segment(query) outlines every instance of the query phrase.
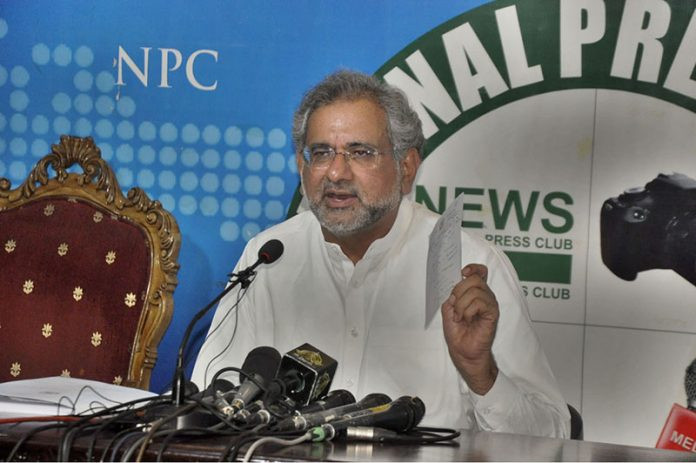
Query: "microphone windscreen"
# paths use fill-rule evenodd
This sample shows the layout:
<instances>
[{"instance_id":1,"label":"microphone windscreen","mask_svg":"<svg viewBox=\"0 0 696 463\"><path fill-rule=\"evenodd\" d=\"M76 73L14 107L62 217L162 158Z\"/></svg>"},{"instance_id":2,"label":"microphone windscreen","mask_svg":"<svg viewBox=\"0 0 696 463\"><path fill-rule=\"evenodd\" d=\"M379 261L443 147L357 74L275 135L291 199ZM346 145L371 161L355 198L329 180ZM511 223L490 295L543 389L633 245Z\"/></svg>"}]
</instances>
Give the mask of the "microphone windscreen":
<instances>
[{"instance_id":1,"label":"microphone windscreen","mask_svg":"<svg viewBox=\"0 0 696 463\"><path fill-rule=\"evenodd\" d=\"M269 264L276 261L283 253L284 249L282 242L276 239L271 239L264 244L260 249L258 253L258 260L264 263Z\"/></svg>"},{"instance_id":2,"label":"microphone windscreen","mask_svg":"<svg viewBox=\"0 0 696 463\"><path fill-rule=\"evenodd\" d=\"M258 375L268 382L274 377L281 359L280 353L274 348L267 346L260 346L253 349L247 356L241 368L243 372L249 376Z\"/></svg>"},{"instance_id":3,"label":"microphone windscreen","mask_svg":"<svg viewBox=\"0 0 696 463\"><path fill-rule=\"evenodd\" d=\"M420 423L425 414L425 405L423 401L418 397L411 397L409 402L414 413L414 421L413 425L414 427Z\"/></svg>"},{"instance_id":4,"label":"microphone windscreen","mask_svg":"<svg viewBox=\"0 0 696 463\"><path fill-rule=\"evenodd\" d=\"M185 396L188 396L199 393L199 389L198 387L194 382L190 381L185 381L184 384L184 390Z\"/></svg>"},{"instance_id":5,"label":"microphone windscreen","mask_svg":"<svg viewBox=\"0 0 696 463\"><path fill-rule=\"evenodd\" d=\"M696 359L687 367L685 375L685 388L687 399L687 404L691 409L696 403Z\"/></svg>"}]
</instances>

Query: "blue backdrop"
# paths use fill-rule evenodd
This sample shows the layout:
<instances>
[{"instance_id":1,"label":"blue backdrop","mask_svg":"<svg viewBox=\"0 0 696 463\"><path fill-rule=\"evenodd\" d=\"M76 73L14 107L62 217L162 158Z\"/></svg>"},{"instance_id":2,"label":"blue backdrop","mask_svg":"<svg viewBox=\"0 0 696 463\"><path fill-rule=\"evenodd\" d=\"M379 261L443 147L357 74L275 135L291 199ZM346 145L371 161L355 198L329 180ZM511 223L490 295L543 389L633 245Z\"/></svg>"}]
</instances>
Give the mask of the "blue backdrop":
<instances>
[{"instance_id":1,"label":"blue backdrop","mask_svg":"<svg viewBox=\"0 0 696 463\"><path fill-rule=\"evenodd\" d=\"M124 190L137 185L175 214L183 235L173 321L162 342L150 387L159 392L169 385L175 353L188 320L224 287L227 276L249 238L285 217L298 181L290 139L291 116L304 91L326 74L343 67L372 73L414 39L440 24L485 2L442 0L262 1L104 1L0 2L0 176L9 178L15 186L23 180L37 159L48 153L61 134L91 135L113 167ZM211 317L198 327L190 356L193 360Z\"/></svg>"}]
</instances>

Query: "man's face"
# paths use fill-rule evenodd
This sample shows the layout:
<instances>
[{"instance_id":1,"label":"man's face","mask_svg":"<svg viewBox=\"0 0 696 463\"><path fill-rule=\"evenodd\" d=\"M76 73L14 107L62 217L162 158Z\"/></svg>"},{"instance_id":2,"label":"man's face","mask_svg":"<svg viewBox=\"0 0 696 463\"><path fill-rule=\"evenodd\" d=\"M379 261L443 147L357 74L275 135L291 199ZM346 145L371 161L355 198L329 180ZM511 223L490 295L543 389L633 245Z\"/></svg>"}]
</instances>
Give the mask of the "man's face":
<instances>
[{"instance_id":1,"label":"man's face","mask_svg":"<svg viewBox=\"0 0 696 463\"><path fill-rule=\"evenodd\" d=\"M315 110L308 120L305 145L309 147L330 147L340 153L357 144L375 148L380 153L375 159L374 165L366 166L354 160L347 160L344 154L337 154L327 165L317 169L305 162L301 154L297 154L298 166L302 176L303 191L312 210L324 228L337 237L350 235L365 230L384 227L387 232L394 219L402 194L402 173L392 154L392 148L387 135L385 113L377 104L368 99L341 100Z\"/></svg>"}]
</instances>

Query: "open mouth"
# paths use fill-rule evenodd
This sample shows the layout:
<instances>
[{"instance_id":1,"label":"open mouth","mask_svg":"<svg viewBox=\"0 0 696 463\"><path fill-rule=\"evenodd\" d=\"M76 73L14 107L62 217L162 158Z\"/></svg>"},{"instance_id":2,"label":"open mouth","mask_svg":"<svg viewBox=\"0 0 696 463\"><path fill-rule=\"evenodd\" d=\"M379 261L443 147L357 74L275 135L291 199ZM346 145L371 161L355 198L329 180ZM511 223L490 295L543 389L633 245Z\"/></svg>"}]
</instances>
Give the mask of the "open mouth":
<instances>
[{"instance_id":1,"label":"open mouth","mask_svg":"<svg viewBox=\"0 0 696 463\"><path fill-rule=\"evenodd\" d=\"M332 191L328 191L324 193L324 199L326 203L329 207L333 207L337 208L346 207L350 206L358 202L358 197L356 194L349 192Z\"/></svg>"}]
</instances>

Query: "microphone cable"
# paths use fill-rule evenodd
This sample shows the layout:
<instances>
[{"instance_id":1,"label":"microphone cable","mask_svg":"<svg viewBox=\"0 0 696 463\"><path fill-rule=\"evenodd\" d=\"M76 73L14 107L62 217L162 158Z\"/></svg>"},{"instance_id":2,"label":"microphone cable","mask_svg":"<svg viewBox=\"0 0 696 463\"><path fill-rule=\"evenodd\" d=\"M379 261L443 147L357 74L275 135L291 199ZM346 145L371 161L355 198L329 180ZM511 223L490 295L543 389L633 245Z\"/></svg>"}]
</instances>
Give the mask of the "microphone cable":
<instances>
[{"instance_id":1,"label":"microphone cable","mask_svg":"<svg viewBox=\"0 0 696 463\"><path fill-rule=\"evenodd\" d=\"M148 435L144 435L140 434L133 442L129 444L128 448L124 451L122 456L118 461L125 462L142 461L142 457L138 456L134 461L133 456L136 451L142 450L143 446L147 449L148 443ZM158 433L153 435L157 435L165 431L161 431ZM116 461L114 458L113 461Z\"/></svg>"},{"instance_id":2,"label":"microphone cable","mask_svg":"<svg viewBox=\"0 0 696 463\"><path fill-rule=\"evenodd\" d=\"M257 437L255 429L251 429L246 433L242 433L238 435L233 437L230 442L222 451L218 460L218 462L232 461L236 461L236 457L240 446L248 441L253 440ZM262 427L266 425L260 425L256 427ZM251 434L252 438L248 439Z\"/></svg>"},{"instance_id":3,"label":"microphone cable","mask_svg":"<svg viewBox=\"0 0 696 463\"><path fill-rule=\"evenodd\" d=\"M251 445L245 454L242 460L244 462L249 462L254 453L259 446L265 443L273 443L278 444L284 446L290 446L299 444L313 438L313 432L307 431L302 435L294 439L283 439L271 436L268 436L260 438L253 443Z\"/></svg>"},{"instance_id":4,"label":"microphone cable","mask_svg":"<svg viewBox=\"0 0 696 463\"><path fill-rule=\"evenodd\" d=\"M222 326L229 315L233 311L235 311L235 318L233 332L227 345L223 351L215 356L209 361L204 373L204 384L206 384L206 379L208 374L208 370L213 361L222 355L229 347L236 334L238 322L238 315L236 314L236 310L238 306L248 289L248 287L240 287L237 293L237 298L234 304L229 308L227 312L214 328L207 333L203 341L199 350L202 350L209 338ZM189 354L191 354L190 350L191 346L188 346L185 355L184 368L188 368L188 366L194 357ZM172 378L161 389L165 391L172 387ZM252 277L252 281L256 277Z\"/></svg>"},{"instance_id":5,"label":"microphone cable","mask_svg":"<svg viewBox=\"0 0 696 463\"><path fill-rule=\"evenodd\" d=\"M116 433L109 441L106 446L102 451L100 462L104 462L111 446L115 444L123 435L136 430L141 433L144 426L147 425L146 414L148 410L156 408L157 405L170 403L170 396L161 395L154 399L141 408L127 409L105 421L102 426L92 437L89 448L93 451L93 449L96 445L96 441L99 434L110 425L117 424L122 420L130 416L134 422L131 426ZM114 460L116 452L114 452L111 460ZM120 440L118 445L120 446Z\"/></svg>"},{"instance_id":6,"label":"microphone cable","mask_svg":"<svg viewBox=\"0 0 696 463\"><path fill-rule=\"evenodd\" d=\"M212 379L210 384L214 384L219 378L223 374L227 372L232 371L238 373L239 377L240 386L244 379L251 382L259 388L265 396L268 392L268 388L251 375L246 372L240 368L234 367L224 367L216 372Z\"/></svg>"},{"instance_id":7,"label":"microphone cable","mask_svg":"<svg viewBox=\"0 0 696 463\"><path fill-rule=\"evenodd\" d=\"M262 387L259 383L242 371L239 372L257 385L263 392L262 397L255 402L260 403L258 411L264 410L269 415L270 419L267 423L253 423L249 425L254 426L261 424L271 425L275 420L281 420L290 416L297 410L297 406L292 399L287 398L286 393L286 388L282 381L277 378L273 378L266 387ZM237 371L235 368L223 368L216 373L213 380L214 382L219 375L229 370ZM241 418L237 416L238 421L242 421L246 418ZM282 399L288 399L289 403Z\"/></svg>"},{"instance_id":8,"label":"microphone cable","mask_svg":"<svg viewBox=\"0 0 696 463\"><path fill-rule=\"evenodd\" d=\"M62 401L67 401L69 405L69 409L72 413L70 414L76 414L77 406L80 398L85 391L89 391L108 402L115 404L108 408L106 404L93 400L90 404L90 410L92 410L93 405L97 404L101 405L101 409L107 409L112 407L121 405L121 403L104 395L90 385L83 385L80 389L74 399L66 395L60 397L57 403L57 414L60 414L60 409L65 406Z\"/></svg>"},{"instance_id":9,"label":"microphone cable","mask_svg":"<svg viewBox=\"0 0 696 463\"><path fill-rule=\"evenodd\" d=\"M141 428L147 424L144 414L150 409L154 408L160 404L164 404L169 402L169 397L161 395L152 399L142 408L127 408L119 413L103 420L99 427L91 434L91 438L87 452L87 461L92 461L92 457L99 435L111 425L118 424L125 425L124 420L129 420L132 424L124 431L131 431L134 429L141 431ZM102 456L100 461L105 461L105 457L112 444L123 434L123 430L111 438L105 449L102 452Z\"/></svg>"},{"instance_id":10,"label":"microphone cable","mask_svg":"<svg viewBox=\"0 0 696 463\"><path fill-rule=\"evenodd\" d=\"M226 425L234 432L243 432L240 428L223 413L212 404L207 402L203 398L197 399L190 396L187 398L192 401L182 406L170 414L162 417L152 423L150 428L145 436L130 444L128 449L124 453L123 459L130 460L139 447L138 456L134 459L141 462L148 446L154 442L155 438L163 437L167 438L172 435L175 435L184 429L174 429L160 430L165 424L182 415L193 411L198 407L204 408L220 421L219 425ZM259 388L263 393L267 393L267 388L251 375L239 368L235 367L227 367L217 371L211 384L215 383L220 375L229 371L235 371L242 377L249 381ZM163 396L165 401L167 396ZM209 428L199 428L203 430Z\"/></svg>"},{"instance_id":11,"label":"microphone cable","mask_svg":"<svg viewBox=\"0 0 696 463\"><path fill-rule=\"evenodd\" d=\"M267 389L257 381L252 376L248 374L240 368L236 367L231 367L226 367L222 368L215 373L211 380L210 384L214 384L218 380L219 380L221 375L227 372L232 371L239 374L240 385L243 376L245 380L249 380L256 385L262 390L264 391Z\"/></svg>"},{"instance_id":12,"label":"microphone cable","mask_svg":"<svg viewBox=\"0 0 696 463\"><path fill-rule=\"evenodd\" d=\"M127 432L117 441L111 454L110 462L129 461L124 459L132 448L133 453L138 448L137 446L143 437L142 432L135 430L131 430ZM122 454L121 458L118 457L119 452Z\"/></svg>"},{"instance_id":13,"label":"microphone cable","mask_svg":"<svg viewBox=\"0 0 696 463\"><path fill-rule=\"evenodd\" d=\"M204 371L203 387L207 384L207 379L209 370L213 363L225 353L231 346L235 338L238 327L238 321L239 313L238 308L240 303L248 291L248 286L246 287L242 286L237 293L237 299L230 309L225 313L223 317L207 334L203 342L199 351L202 351L206 343L215 332L223 326L225 322L232 312L234 312L234 325L231 336L223 349L209 360Z\"/></svg>"},{"instance_id":14,"label":"microphone cable","mask_svg":"<svg viewBox=\"0 0 696 463\"><path fill-rule=\"evenodd\" d=\"M86 461L93 461L93 456L96 445L97 440L99 436L108 426L114 423L118 420L122 419L126 417L128 413L132 414L136 411L128 410L119 414L114 417L104 420L99 426L99 427L92 432L91 437L86 454Z\"/></svg>"},{"instance_id":15,"label":"microphone cable","mask_svg":"<svg viewBox=\"0 0 696 463\"><path fill-rule=\"evenodd\" d=\"M281 400L284 395L265 398L262 399L264 408L271 416L271 420L266 424L271 425L274 421L279 421L292 416L296 409L296 405L289 404L282 400ZM280 410L284 408L284 412Z\"/></svg>"},{"instance_id":16,"label":"microphone cable","mask_svg":"<svg viewBox=\"0 0 696 463\"><path fill-rule=\"evenodd\" d=\"M100 424L89 421L79 426L70 427L64 431L60 443L58 453L56 460L60 462L65 461L70 461L70 451L76 436L88 431L93 431L99 427Z\"/></svg>"},{"instance_id":17,"label":"microphone cable","mask_svg":"<svg viewBox=\"0 0 696 463\"><path fill-rule=\"evenodd\" d=\"M262 431L269 425L266 424L261 424L247 432L239 434L238 436L229 443L221 453L218 462L233 461L237 461L240 449L246 444L257 440L263 437L273 437L280 438L284 437L289 438L296 438L300 435L304 434L307 431L302 431L278 433L269 432L259 433Z\"/></svg>"},{"instance_id":18,"label":"microphone cable","mask_svg":"<svg viewBox=\"0 0 696 463\"><path fill-rule=\"evenodd\" d=\"M61 437L58 448L57 461L69 461L70 449L75 438L75 434L80 433L90 427L95 427L98 433L101 429L102 425L107 426L120 420L129 414L133 414L146 409L158 403L167 400L162 396L142 398L116 405L88 415L80 416L80 420L74 423L70 424ZM132 408L133 406L143 402L147 403L141 408ZM97 436L93 434L91 439L95 441ZM96 420L102 420L97 423L93 422ZM90 444L92 449L94 446Z\"/></svg>"},{"instance_id":19,"label":"microphone cable","mask_svg":"<svg viewBox=\"0 0 696 463\"><path fill-rule=\"evenodd\" d=\"M22 435L12 448L6 457L5 456L5 461L12 461L19 450L28 440L40 432L52 429L58 429L67 427L70 424L63 422L54 423L56 422L30 429Z\"/></svg>"},{"instance_id":20,"label":"microphone cable","mask_svg":"<svg viewBox=\"0 0 696 463\"><path fill-rule=\"evenodd\" d=\"M101 457L100 462L101 463L108 461L112 462L117 461L116 458L120 449L127 440L133 437L142 436L142 431L138 429L129 428L123 430L119 432L111 439L109 443L104 450ZM107 461L106 456L108 453L112 445L114 447L111 451L111 456Z\"/></svg>"},{"instance_id":21,"label":"microphone cable","mask_svg":"<svg viewBox=\"0 0 696 463\"><path fill-rule=\"evenodd\" d=\"M222 451L218 460L219 462L228 461L236 461L237 459L240 448L247 443L266 436L280 437L295 438L306 431L284 432L278 432L271 429L273 422L268 423L262 423L257 425L252 428L236 434L227 446Z\"/></svg>"},{"instance_id":22,"label":"microphone cable","mask_svg":"<svg viewBox=\"0 0 696 463\"><path fill-rule=\"evenodd\" d=\"M159 443L159 448L156 459L158 461L162 461L166 449L174 438L187 435L196 436L201 436L205 437L213 435L222 436L237 436L243 431L223 413L220 412L217 408L205 402L201 398L197 403L211 412L216 418L221 419L219 423L206 427L190 427L170 430L162 442Z\"/></svg>"},{"instance_id":23,"label":"microphone cable","mask_svg":"<svg viewBox=\"0 0 696 463\"><path fill-rule=\"evenodd\" d=\"M167 435L171 431L167 430L162 433L158 432L161 427L179 416L192 411L199 406L205 408L223 421L221 417L224 414L220 412L211 404L206 403L201 400L196 400L181 407L169 415L161 418L154 422L151 427L146 436L133 445L126 453L129 458L125 460L129 462L131 456L135 451L133 448L140 444L140 449L136 458L138 462L142 460L148 446L153 440L157 436ZM212 384L217 380L220 375L228 371L234 371L239 373L240 377L244 376L249 381L255 384L264 393L268 390L254 378L241 369L236 367L227 367L218 371L213 378ZM225 423L234 427L233 423L227 420L225 415Z\"/></svg>"},{"instance_id":24,"label":"microphone cable","mask_svg":"<svg viewBox=\"0 0 696 463\"><path fill-rule=\"evenodd\" d=\"M219 378L223 374L229 371L233 371L239 373L240 384L243 378L246 380L250 381L254 384L261 390L263 394L260 400L263 405L263 408L272 416L276 418L284 418L285 416L277 413L271 408L267 402L268 399L271 394L270 388L258 382L255 378L239 368L233 367L226 367L217 371L212 379L211 384L214 384ZM240 424L235 422L233 426L241 432L245 431L240 428ZM293 409L288 412L290 414L295 410ZM271 382L275 382L274 378ZM261 425L265 425L268 423L264 423ZM284 394L284 387L283 389L282 388Z\"/></svg>"},{"instance_id":25,"label":"microphone cable","mask_svg":"<svg viewBox=\"0 0 696 463\"><path fill-rule=\"evenodd\" d=\"M22 435L20 439L16 443L5 458L5 461L12 461L22 446L30 439L37 434L41 432L53 429L58 429L65 428L66 430L61 437L58 447L57 461L60 461L61 454L66 436L66 432L76 425L82 425L86 419L92 419L92 416L85 417L75 416L62 416L52 417L52 423L31 429ZM20 420L22 421L43 421L45 417L32 417ZM138 399L142 401L143 399Z\"/></svg>"},{"instance_id":26,"label":"microphone cable","mask_svg":"<svg viewBox=\"0 0 696 463\"><path fill-rule=\"evenodd\" d=\"M66 447L69 451L69 446L66 442L66 438L70 436L69 432L74 429L79 429L91 425L90 421L101 416L106 415L121 407L130 405L145 401L152 401L153 399L149 397L139 399L121 404L87 415L71 415L58 417L56 420L62 421L62 423L55 423L51 425L40 427L29 431L28 435L23 436L15 445L7 458L10 459L14 457L19 449L26 441L30 437L39 432L50 429L51 427L60 428L66 428L62 435L58 445L57 460L65 459L63 458ZM86 389L84 388L79 392L81 393Z\"/></svg>"},{"instance_id":27,"label":"microphone cable","mask_svg":"<svg viewBox=\"0 0 696 463\"><path fill-rule=\"evenodd\" d=\"M179 416L194 410L199 404L195 402L191 402L180 407L170 414L155 421L146 435L133 444L129 450L123 457L122 461L132 461L131 456L135 451L135 448L140 444L140 449L136 461L141 461L149 444L163 425L175 419Z\"/></svg>"},{"instance_id":28,"label":"microphone cable","mask_svg":"<svg viewBox=\"0 0 696 463\"><path fill-rule=\"evenodd\" d=\"M126 403L103 412L103 414L109 413L115 411L114 409L126 407L119 412L102 420L96 430L92 433L87 455L91 458L99 435L107 428L111 425L119 424L122 426L128 425L126 429L120 431L113 436L103 450L100 461L105 461L107 455L111 446L118 442L112 454L112 460L114 459L120 447L123 443L122 436L129 433L138 433L142 435L143 428L149 424L147 416L148 411L156 409L160 405L165 405L170 403L171 399L169 395L160 395L153 398L140 399ZM136 408L132 407L141 401L147 401L146 405ZM87 418L93 419L97 415L93 415ZM67 437L63 435L63 441ZM68 452L71 443L67 447ZM64 458L67 462L69 458Z\"/></svg>"}]
</instances>

